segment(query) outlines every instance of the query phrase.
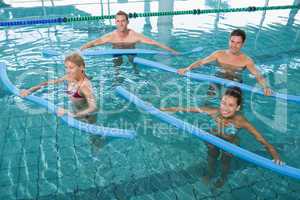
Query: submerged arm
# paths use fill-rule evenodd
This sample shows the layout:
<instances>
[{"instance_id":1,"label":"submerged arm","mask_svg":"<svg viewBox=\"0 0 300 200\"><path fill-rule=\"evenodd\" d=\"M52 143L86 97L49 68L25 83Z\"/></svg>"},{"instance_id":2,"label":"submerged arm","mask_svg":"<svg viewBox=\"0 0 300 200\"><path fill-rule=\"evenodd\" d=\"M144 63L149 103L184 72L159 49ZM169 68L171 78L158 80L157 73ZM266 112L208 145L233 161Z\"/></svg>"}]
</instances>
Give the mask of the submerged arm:
<instances>
[{"instance_id":1,"label":"submerged arm","mask_svg":"<svg viewBox=\"0 0 300 200\"><path fill-rule=\"evenodd\" d=\"M166 108L160 108L161 111L178 112L187 112L204 113L211 114L215 113L217 109L208 107L198 107L200 108L194 107L190 108L174 107L168 107Z\"/></svg>"}]
</instances>

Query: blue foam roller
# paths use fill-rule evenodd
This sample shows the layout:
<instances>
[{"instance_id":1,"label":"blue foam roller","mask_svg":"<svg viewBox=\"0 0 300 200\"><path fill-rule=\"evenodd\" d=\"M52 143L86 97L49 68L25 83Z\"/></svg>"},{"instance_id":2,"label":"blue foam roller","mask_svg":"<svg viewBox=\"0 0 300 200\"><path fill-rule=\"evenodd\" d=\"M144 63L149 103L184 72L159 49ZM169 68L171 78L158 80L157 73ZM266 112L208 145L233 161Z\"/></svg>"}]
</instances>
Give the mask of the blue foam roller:
<instances>
[{"instance_id":1,"label":"blue foam roller","mask_svg":"<svg viewBox=\"0 0 300 200\"><path fill-rule=\"evenodd\" d=\"M136 131L118 129L116 128L109 128L82 122L76 119L66 115L65 115L61 117L61 119L70 126L77 129L84 131L91 134L104 136L117 137L128 138L132 138L136 135L135 132ZM18 89L12 84L8 78L6 70L6 66L4 63L0 63L0 78L2 82L8 90L12 93L17 96L20 96L19 89ZM24 98L35 103L43 107L48 108L46 109L54 114L56 114L58 107L56 106L50 102L34 95L30 95Z\"/></svg>"},{"instance_id":2,"label":"blue foam roller","mask_svg":"<svg viewBox=\"0 0 300 200\"><path fill-rule=\"evenodd\" d=\"M251 152L231 143L228 142L194 126L188 123L174 117L164 112L162 112L149 103L143 101L136 96L120 86L116 88L117 95L118 94L130 102L135 104L137 107L142 109L148 113L158 118L163 121L191 134L204 141L214 145L223 150L230 153L239 158L256 165L273 171L279 174L300 180L300 169L296 168L286 165L277 165L271 160Z\"/></svg>"}]
</instances>

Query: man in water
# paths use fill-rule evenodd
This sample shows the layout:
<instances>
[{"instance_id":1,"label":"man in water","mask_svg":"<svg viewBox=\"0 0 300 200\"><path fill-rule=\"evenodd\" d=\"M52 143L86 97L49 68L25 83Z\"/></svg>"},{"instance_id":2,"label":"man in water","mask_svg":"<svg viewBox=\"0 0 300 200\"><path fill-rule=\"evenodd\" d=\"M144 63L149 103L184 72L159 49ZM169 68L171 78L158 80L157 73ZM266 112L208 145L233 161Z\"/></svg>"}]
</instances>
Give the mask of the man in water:
<instances>
[{"instance_id":1,"label":"man in water","mask_svg":"<svg viewBox=\"0 0 300 200\"><path fill-rule=\"evenodd\" d=\"M122 11L118 11L117 15L116 13L115 21L117 28L116 30L112 32L107 34L102 37L87 43L80 48L80 50L82 50L96 46L101 45L108 43L112 44L113 48L126 49L131 49L135 48L135 44L140 43L148 44L151 45L156 46L171 52L171 53L176 54L174 55L179 54L178 52L173 49L153 40L148 38L141 34L136 32L133 30L128 28L129 21L128 18L128 14ZM118 56L117 55L117 59L119 59L121 65L122 61L122 57ZM132 60L132 55L131 58Z\"/></svg>"},{"instance_id":2,"label":"man in water","mask_svg":"<svg viewBox=\"0 0 300 200\"><path fill-rule=\"evenodd\" d=\"M221 69L216 75L218 77L238 82L242 82L242 71L245 69L249 70L251 74L255 76L257 81L262 87L265 95L270 97L271 93L271 89L267 85L266 81L261 75L255 66L254 62L248 56L241 52L241 48L242 48L246 39L246 35L244 31L239 29L235 29L237 30L232 31L230 35L229 42L229 48L225 50L220 50L216 51L207 57L199 60L193 63L189 67L179 69L177 72L182 75L189 71L193 69L212 62L216 61ZM218 86L213 83L210 87L210 92L215 93Z\"/></svg>"},{"instance_id":3,"label":"man in water","mask_svg":"<svg viewBox=\"0 0 300 200\"><path fill-rule=\"evenodd\" d=\"M84 45L80 48L81 51L85 49L109 43L112 44L112 48L125 49L133 49L137 43L141 43L148 44L159 47L168 51L175 55L180 54L173 49L144 36L144 35L138 33L133 30L128 28L129 21L128 14L122 11L118 11L115 18L116 30L88 43ZM120 75L120 70L119 66L123 63L123 59L121 55L113 55L114 59L113 59L115 70L115 80L117 84L122 83L123 79ZM133 61L135 54L131 54L133 55L128 55L129 62L133 64L133 69L136 74L139 74L138 70Z\"/></svg>"}]
</instances>

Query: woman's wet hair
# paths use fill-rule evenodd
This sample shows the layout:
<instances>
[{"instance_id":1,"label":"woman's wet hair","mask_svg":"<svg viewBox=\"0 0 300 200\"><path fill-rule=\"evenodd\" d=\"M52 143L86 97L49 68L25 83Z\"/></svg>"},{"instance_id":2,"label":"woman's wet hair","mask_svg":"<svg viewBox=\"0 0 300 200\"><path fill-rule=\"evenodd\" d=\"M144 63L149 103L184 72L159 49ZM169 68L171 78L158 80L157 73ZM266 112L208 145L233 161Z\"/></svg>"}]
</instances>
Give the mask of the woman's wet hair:
<instances>
[{"instance_id":1,"label":"woman's wet hair","mask_svg":"<svg viewBox=\"0 0 300 200\"><path fill-rule=\"evenodd\" d=\"M237 104L238 106L241 105L242 101L242 92L240 88L235 86L236 87L230 87L225 91L224 95L233 97L237 99Z\"/></svg>"},{"instance_id":2,"label":"woman's wet hair","mask_svg":"<svg viewBox=\"0 0 300 200\"><path fill-rule=\"evenodd\" d=\"M64 62L70 61L71 62L77 65L78 66L83 66L81 67L85 68L85 64L84 59L79 55L81 54L76 53L72 53L74 54L71 54L66 57L65 58Z\"/></svg>"}]
</instances>

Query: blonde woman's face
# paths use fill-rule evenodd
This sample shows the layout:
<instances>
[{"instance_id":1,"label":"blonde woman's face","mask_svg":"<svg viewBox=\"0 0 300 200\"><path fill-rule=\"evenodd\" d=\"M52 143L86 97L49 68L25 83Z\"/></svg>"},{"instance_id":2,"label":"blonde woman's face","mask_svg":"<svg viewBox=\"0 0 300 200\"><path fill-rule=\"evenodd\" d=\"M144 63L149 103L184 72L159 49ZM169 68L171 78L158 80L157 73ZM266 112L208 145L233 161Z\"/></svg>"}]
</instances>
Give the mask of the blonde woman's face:
<instances>
[{"instance_id":1,"label":"blonde woman's face","mask_svg":"<svg viewBox=\"0 0 300 200\"><path fill-rule=\"evenodd\" d=\"M70 61L66 61L65 64L66 73L71 77L74 78L78 76L82 71L83 70L82 67L81 67Z\"/></svg>"}]
</instances>

